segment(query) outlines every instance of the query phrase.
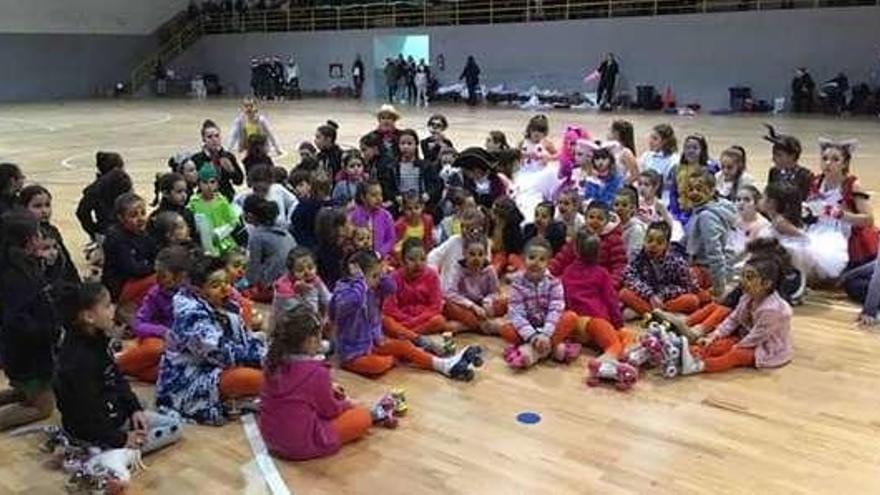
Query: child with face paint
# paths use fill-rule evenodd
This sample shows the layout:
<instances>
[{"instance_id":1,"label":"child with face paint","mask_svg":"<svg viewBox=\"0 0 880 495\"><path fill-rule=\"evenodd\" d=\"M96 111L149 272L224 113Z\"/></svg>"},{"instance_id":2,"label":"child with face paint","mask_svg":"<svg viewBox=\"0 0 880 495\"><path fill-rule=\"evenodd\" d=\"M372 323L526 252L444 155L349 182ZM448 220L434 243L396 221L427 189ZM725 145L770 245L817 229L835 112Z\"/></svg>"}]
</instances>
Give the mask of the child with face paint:
<instances>
[{"instance_id":1,"label":"child with face paint","mask_svg":"<svg viewBox=\"0 0 880 495\"><path fill-rule=\"evenodd\" d=\"M427 264L437 270L440 274L444 292L448 292L448 288L452 285L455 272L455 266L464 254L464 247L467 242L485 237L486 231L486 217L476 206L464 209L461 215L461 234L454 235L431 250L427 257ZM487 263L491 256L491 250L487 248Z\"/></svg>"},{"instance_id":2,"label":"child with face paint","mask_svg":"<svg viewBox=\"0 0 880 495\"><path fill-rule=\"evenodd\" d=\"M635 188L629 185L625 185L620 190L614 200L613 209L620 222L621 234L626 251L628 261L632 262L641 250L646 233L647 227L636 215L639 205L639 198Z\"/></svg>"},{"instance_id":3,"label":"child with face paint","mask_svg":"<svg viewBox=\"0 0 880 495\"><path fill-rule=\"evenodd\" d=\"M514 275L511 281L510 288L509 316L511 323L501 328L502 337L511 344L504 352L504 360L511 368L518 369L528 368L551 356L556 360L562 362L569 362L575 359L580 351L580 345L566 342L577 326L577 315L572 312L564 314L565 300L563 284L546 270L552 254L551 246L544 239L534 238L525 248L525 270Z\"/></svg>"},{"instance_id":4,"label":"child with face paint","mask_svg":"<svg viewBox=\"0 0 880 495\"><path fill-rule=\"evenodd\" d=\"M173 324L166 336L165 349L160 364L156 392L156 406L173 408L184 417L207 425L223 425L227 420L227 410L224 401L257 396L263 384L263 374L260 367L266 351L263 341L245 329L240 316L240 309L231 298L233 289L224 260L212 257L200 257L193 262L190 272L190 285L181 287L173 298Z\"/></svg>"},{"instance_id":5,"label":"child with face paint","mask_svg":"<svg viewBox=\"0 0 880 495\"><path fill-rule=\"evenodd\" d=\"M770 368L783 366L792 359L793 353L791 330L792 307L777 292L782 275L778 262L773 257L761 257L748 261L742 273L743 296L734 310L717 329L699 340L699 345L691 347L697 364L695 368L709 373L729 370L738 367Z\"/></svg>"},{"instance_id":6,"label":"child with face paint","mask_svg":"<svg viewBox=\"0 0 880 495\"><path fill-rule=\"evenodd\" d=\"M615 196L623 184L623 179L618 170L612 150L618 144L609 142L603 143L595 143L587 142L587 145L593 148L591 156L592 168L589 175L584 182L584 198L587 202L598 201L607 204L613 203Z\"/></svg>"},{"instance_id":7,"label":"child with face paint","mask_svg":"<svg viewBox=\"0 0 880 495\"><path fill-rule=\"evenodd\" d=\"M551 245L554 255L560 251L566 242L566 227L564 223L554 220L555 212L555 208L552 202L546 201L539 204L536 208L533 223L525 225L523 229L523 239L525 243L533 238L540 237L548 241Z\"/></svg>"},{"instance_id":8,"label":"child with face paint","mask_svg":"<svg viewBox=\"0 0 880 495\"><path fill-rule=\"evenodd\" d=\"M692 277L687 259L675 248L670 248L671 228L664 222L655 222L648 227L643 248L627 268L624 274L624 287L620 293L620 298L626 306L642 316L656 309L662 309L678 313L690 314L700 307L701 300L698 294L699 290Z\"/></svg>"},{"instance_id":9,"label":"child with face paint","mask_svg":"<svg viewBox=\"0 0 880 495\"><path fill-rule=\"evenodd\" d=\"M668 186L669 190L669 213L682 224L686 224L692 212L692 206L688 198L687 187L689 177L697 173L710 173L714 175L719 169L717 162L709 158L708 144L705 137L697 134L687 136L684 142L680 162L674 166L670 173Z\"/></svg>"},{"instance_id":10,"label":"child with face paint","mask_svg":"<svg viewBox=\"0 0 880 495\"><path fill-rule=\"evenodd\" d=\"M102 281L116 301L121 305L137 307L149 289L155 282L154 264L158 249L155 240L146 233L147 222L146 203L134 193L126 193L116 199L115 206L117 223L108 230L103 246L105 259L102 275Z\"/></svg>"},{"instance_id":11,"label":"child with face paint","mask_svg":"<svg viewBox=\"0 0 880 495\"><path fill-rule=\"evenodd\" d=\"M845 266L857 266L874 259L878 250L878 239L868 195L855 176L851 174L850 164L855 141L835 142L822 138L820 145L822 156L822 173L816 177L806 203L807 207L815 221L807 227L806 234L810 238L818 276L823 279L834 278L842 272Z\"/></svg>"},{"instance_id":12,"label":"child with face paint","mask_svg":"<svg viewBox=\"0 0 880 495\"><path fill-rule=\"evenodd\" d=\"M451 284L445 291L444 315L449 322L449 330L454 332L475 331L491 335L498 335L505 321L502 319L507 312L507 300L500 293L497 273L487 260L487 241L483 236L465 241L463 256L455 266Z\"/></svg>"},{"instance_id":13,"label":"child with face paint","mask_svg":"<svg viewBox=\"0 0 880 495\"><path fill-rule=\"evenodd\" d=\"M623 243L619 221L616 216L612 214L607 205L595 201L587 207L585 229L600 237L600 246L597 263L608 271L614 284L615 289L620 289L623 275L627 262L627 256L625 247ZM578 259L575 242L572 238L552 260L549 265L549 269L552 274L561 276L566 267Z\"/></svg>"},{"instance_id":14,"label":"child with face paint","mask_svg":"<svg viewBox=\"0 0 880 495\"><path fill-rule=\"evenodd\" d=\"M727 250L728 239L736 221L736 209L732 203L715 197L715 181L713 173L703 172L690 176L688 184L688 199L692 207L692 213L686 228L685 244L687 253L700 276L697 285L702 289L711 289L715 297L721 296L732 279L732 256Z\"/></svg>"}]
</instances>

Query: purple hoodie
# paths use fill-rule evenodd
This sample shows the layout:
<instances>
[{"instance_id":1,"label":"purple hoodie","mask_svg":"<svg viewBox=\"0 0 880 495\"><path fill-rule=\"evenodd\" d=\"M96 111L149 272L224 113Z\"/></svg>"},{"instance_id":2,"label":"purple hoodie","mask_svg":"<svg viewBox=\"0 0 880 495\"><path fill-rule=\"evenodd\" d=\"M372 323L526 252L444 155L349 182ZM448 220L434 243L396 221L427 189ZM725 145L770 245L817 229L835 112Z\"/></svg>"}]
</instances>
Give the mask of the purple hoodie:
<instances>
[{"instance_id":1,"label":"purple hoodie","mask_svg":"<svg viewBox=\"0 0 880 495\"><path fill-rule=\"evenodd\" d=\"M165 290L158 284L154 284L149 290L142 301L134 320L133 331L138 338L165 338L166 333L173 323L173 309L172 300L177 290Z\"/></svg>"},{"instance_id":2,"label":"purple hoodie","mask_svg":"<svg viewBox=\"0 0 880 495\"><path fill-rule=\"evenodd\" d=\"M370 290L363 277L342 279L337 281L329 307L329 314L337 329L337 350L340 361L343 363L364 355L370 354L375 343L383 338L381 310L383 299L396 291L395 283L390 277L383 275L376 289Z\"/></svg>"},{"instance_id":3,"label":"purple hoodie","mask_svg":"<svg viewBox=\"0 0 880 495\"><path fill-rule=\"evenodd\" d=\"M290 356L287 361L271 373L266 372L266 377L261 393L261 412L259 416L259 426L268 448L272 453L289 460L306 460L333 454L340 449L340 438L332 425L332 420L351 407L348 401L339 399L334 395L329 367L326 362L307 356Z\"/></svg>"},{"instance_id":4,"label":"purple hoodie","mask_svg":"<svg viewBox=\"0 0 880 495\"><path fill-rule=\"evenodd\" d=\"M350 214L350 220L356 226L369 228L373 235L373 244L374 248L380 255L383 259L391 253L397 240L397 236L393 218L386 208L380 208L369 212L363 205L358 205Z\"/></svg>"}]
</instances>

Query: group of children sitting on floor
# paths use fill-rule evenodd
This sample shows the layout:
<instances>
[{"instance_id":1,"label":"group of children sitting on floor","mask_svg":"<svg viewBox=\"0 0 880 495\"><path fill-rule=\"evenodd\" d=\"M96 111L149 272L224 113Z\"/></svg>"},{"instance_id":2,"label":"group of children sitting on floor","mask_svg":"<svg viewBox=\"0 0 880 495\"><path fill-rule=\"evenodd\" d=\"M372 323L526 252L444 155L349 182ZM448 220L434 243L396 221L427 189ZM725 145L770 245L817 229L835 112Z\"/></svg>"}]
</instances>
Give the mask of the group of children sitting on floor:
<instances>
[{"instance_id":1,"label":"group of children sitting on floor","mask_svg":"<svg viewBox=\"0 0 880 495\"><path fill-rule=\"evenodd\" d=\"M271 451L290 460L329 455L379 422L381 410L355 407L331 379L325 356L332 356L344 370L370 377L384 374L401 362L457 380L470 380L483 360L481 346L466 346L455 351L437 334L469 332L500 336L507 344L502 358L512 369L526 369L548 358L565 364L576 359L587 344L600 350L599 361L614 361L639 338L624 321L652 315L662 317L687 339L698 364L684 373L781 366L792 358L790 304L800 304L807 281L841 278L852 298L868 300L860 321L873 324L880 299L880 271L874 269L878 240L867 195L850 170L854 142L820 142L822 160L818 176L799 164L801 142L769 128L773 165L763 191L746 172L746 150L734 145L712 160L705 136L687 135L680 154L673 128L664 124L651 129L647 150L637 159L631 123L614 121L606 139L597 139L584 129L570 125L558 151L542 114L530 120L521 144L512 149L503 133L492 131L483 146L457 151L445 134L448 119L438 114L428 119L429 137L419 141L416 131L396 127L400 115L385 105L377 113L378 127L361 138L359 149L343 150L336 142L337 124L320 125L313 144L300 145L302 160L290 173L271 162L260 126L242 126L249 145L242 170L235 155L222 148L219 126L206 120L199 154L169 161L173 170L157 177L152 212L134 188L118 153L97 153L98 177L85 190L76 214L90 237L101 246L101 279L82 281L58 230L51 225L52 194L11 164L0 164L2 246L0 354L11 388L0 394L0 429L48 418L57 403L65 430L76 439L101 447L151 448L151 430L184 420L223 425L238 400L260 396L260 428ZM123 375L156 384L156 413L145 412ZM111 347L111 338L127 332L136 339L122 350ZM271 317L264 320L254 303L271 303ZM248 190L235 193L246 177Z\"/></svg>"}]
</instances>

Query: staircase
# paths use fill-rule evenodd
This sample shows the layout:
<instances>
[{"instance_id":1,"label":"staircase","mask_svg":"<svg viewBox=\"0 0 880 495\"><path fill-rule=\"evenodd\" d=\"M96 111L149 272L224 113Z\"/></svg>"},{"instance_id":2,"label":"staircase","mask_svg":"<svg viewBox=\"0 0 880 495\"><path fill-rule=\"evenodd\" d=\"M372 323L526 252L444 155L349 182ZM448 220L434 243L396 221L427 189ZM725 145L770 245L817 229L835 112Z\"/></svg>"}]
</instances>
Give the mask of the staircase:
<instances>
[{"instance_id":1,"label":"staircase","mask_svg":"<svg viewBox=\"0 0 880 495\"><path fill-rule=\"evenodd\" d=\"M170 37L153 53L149 55L137 66L131 71L129 85L130 93L134 94L146 84L153 79L154 73L157 63L161 60L166 67L170 60L181 54L198 40L203 34L200 21L196 19L181 22L171 33Z\"/></svg>"}]
</instances>

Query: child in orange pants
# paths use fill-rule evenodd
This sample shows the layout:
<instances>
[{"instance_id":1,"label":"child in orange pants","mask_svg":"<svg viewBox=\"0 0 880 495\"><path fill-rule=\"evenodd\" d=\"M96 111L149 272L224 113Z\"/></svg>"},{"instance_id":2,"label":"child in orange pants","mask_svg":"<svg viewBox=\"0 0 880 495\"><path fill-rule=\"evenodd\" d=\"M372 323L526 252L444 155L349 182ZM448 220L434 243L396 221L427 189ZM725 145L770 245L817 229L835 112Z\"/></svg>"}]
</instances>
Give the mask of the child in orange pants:
<instances>
[{"instance_id":1,"label":"child in orange pants","mask_svg":"<svg viewBox=\"0 0 880 495\"><path fill-rule=\"evenodd\" d=\"M164 339L173 321L173 309L172 300L178 289L186 280L191 260L188 251L180 246L171 246L160 251L155 262L156 282L147 292L135 316L133 330L137 338L137 343L116 356L116 363L122 373L150 383L155 383L158 376L158 366L164 347Z\"/></svg>"},{"instance_id":2,"label":"child in orange pants","mask_svg":"<svg viewBox=\"0 0 880 495\"><path fill-rule=\"evenodd\" d=\"M468 331L479 331L485 334L498 334L504 322L502 318L507 312L507 302L499 293L499 283L495 269L486 262L487 240L481 236L475 239L465 240L463 245L464 257L451 268L455 273L450 277L451 283L446 288L444 314L449 322L449 330L455 332Z\"/></svg>"},{"instance_id":3,"label":"child in orange pants","mask_svg":"<svg viewBox=\"0 0 880 495\"><path fill-rule=\"evenodd\" d=\"M751 258L743 270L741 283L744 294L734 310L715 331L700 339L699 345L692 347L692 354L701 361L703 372L717 372L739 367L752 366L760 368L782 366L791 360L793 353L791 334L791 307L777 291L783 272L778 260L772 257Z\"/></svg>"},{"instance_id":4,"label":"child in orange pants","mask_svg":"<svg viewBox=\"0 0 880 495\"><path fill-rule=\"evenodd\" d=\"M608 271L598 265L600 242L599 236L583 230L576 233L573 242L578 258L564 269L561 277L564 290L566 307L576 318L575 339L584 342L591 341L603 351L605 358L616 359L632 337L626 332L617 330L623 328L623 321L620 309L620 301L614 288L614 283Z\"/></svg>"},{"instance_id":5,"label":"child in orange pants","mask_svg":"<svg viewBox=\"0 0 880 495\"><path fill-rule=\"evenodd\" d=\"M698 288L692 276L690 268L683 254L669 247L671 229L666 222L654 222L648 227L642 249L624 271L624 286L620 293L620 299L626 306L642 316L656 309L660 309L677 313L690 314L700 307L701 301Z\"/></svg>"},{"instance_id":6,"label":"child in orange pants","mask_svg":"<svg viewBox=\"0 0 880 495\"><path fill-rule=\"evenodd\" d=\"M426 335L440 333L447 329L446 320L442 314L443 302L439 276L433 268L426 266L426 255L421 239L409 238L403 244L401 255L403 266L395 271L391 276L396 286L396 292L385 299L383 305L383 327L387 336L412 342L419 347L434 351L443 352L435 348Z\"/></svg>"},{"instance_id":7,"label":"child in orange pants","mask_svg":"<svg viewBox=\"0 0 880 495\"><path fill-rule=\"evenodd\" d=\"M415 346L411 340L383 336L381 314L382 300L396 292L393 279L383 275L380 261L372 251L361 250L356 252L349 258L348 277L337 281L330 304L329 314L337 329L337 350L342 368L367 376L378 376L393 368L398 358L408 361L423 369L432 370L454 379L470 380L473 376L473 367L482 365L481 349L477 346L467 346L455 355L447 358L435 357Z\"/></svg>"},{"instance_id":8,"label":"child in orange pants","mask_svg":"<svg viewBox=\"0 0 880 495\"><path fill-rule=\"evenodd\" d=\"M502 336L512 345L505 350L504 359L511 368L518 369L528 368L552 355L555 359L564 362L569 362L579 355L580 346L567 342L577 324L577 315L570 312L563 314L565 303L562 283L546 270L552 254L552 247L544 238L536 237L529 241L525 249L526 261L526 271L515 274L511 279L509 315L512 324L502 328Z\"/></svg>"},{"instance_id":9,"label":"child in orange pants","mask_svg":"<svg viewBox=\"0 0 880 495\"><path fill-rule=\"evenodd\" d=\"M492 209L492 227L491 232L492 250L491 263L499 276L504 276L509 273L520 271L524 266L524 260L521 254L524 242L521 227L524 217L513 200L505 195L495 199Z\"/></svg>"}]
</instances>

